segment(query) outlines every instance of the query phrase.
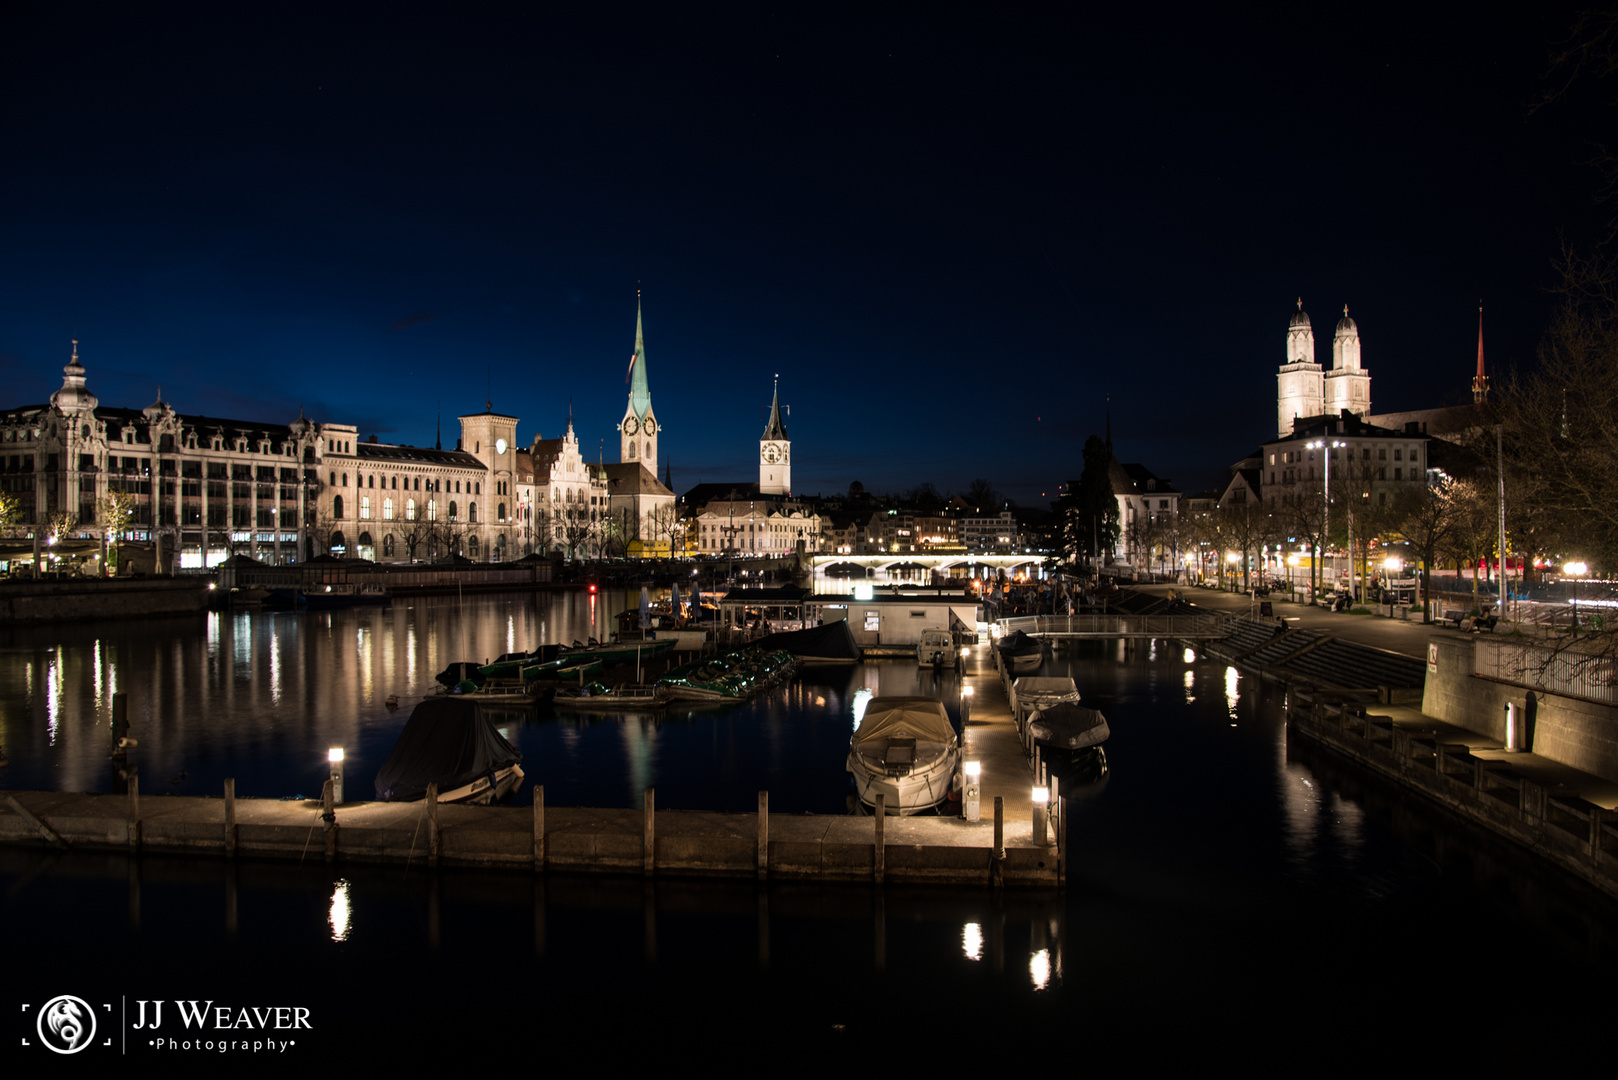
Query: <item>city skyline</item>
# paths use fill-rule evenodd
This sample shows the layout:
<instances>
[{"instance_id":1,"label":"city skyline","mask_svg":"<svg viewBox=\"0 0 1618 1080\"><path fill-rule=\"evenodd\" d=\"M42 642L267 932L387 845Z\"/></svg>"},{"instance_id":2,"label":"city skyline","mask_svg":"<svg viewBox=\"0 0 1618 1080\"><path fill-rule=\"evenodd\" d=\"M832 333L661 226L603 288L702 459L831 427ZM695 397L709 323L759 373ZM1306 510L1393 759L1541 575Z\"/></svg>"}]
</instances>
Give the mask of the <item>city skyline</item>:
<instances>
[{"instance_id":1,"label":"city skyline","mask_svg":"<svg viewBox=\"0 0 1618 1080\"><path fill-rule=\"evenodd\" d=\"M1530 113L1569 11L1532 12L1513 25L1421 14L1338 25L1328 16L1187 15L1151 31L1124 15L914 24L877 15L855 26L791 11L691 19L502 15L455 21L408 5L387 28L341 12L320 25L222 12L156 21L110 8L91 37L77 32L76 15L38 7L17 15L3 50L8 106L0 146L17 166L0 179L7 253L0 267L0 368L12 406L48 399L76 336L91 386L106 404L141 409L161 392L181 412L287 423L303 410L389 442L431 445L437 420L493 407L521 417L520 441L558 434L572 413L587 457L613 461L638 290L644 295L648 372L676 490L753 474L776 375L793 434L795 491L962 489L983 475L1020 503L1043 506L1082 468L1082 442L1110 422L1119 453L1190 492L1219 482L1226 466L1273 433L1275 378L1297 296L1323 332L1347 303L1361 329L1375 413L1466 401L1474 364L1479 297L1491 375L1527 362L1552 309L1559 232L1576 242L1596 227L1588 100ZM1109 45L1151 34L1152 62Z\"/></svg>"}]
</instances>

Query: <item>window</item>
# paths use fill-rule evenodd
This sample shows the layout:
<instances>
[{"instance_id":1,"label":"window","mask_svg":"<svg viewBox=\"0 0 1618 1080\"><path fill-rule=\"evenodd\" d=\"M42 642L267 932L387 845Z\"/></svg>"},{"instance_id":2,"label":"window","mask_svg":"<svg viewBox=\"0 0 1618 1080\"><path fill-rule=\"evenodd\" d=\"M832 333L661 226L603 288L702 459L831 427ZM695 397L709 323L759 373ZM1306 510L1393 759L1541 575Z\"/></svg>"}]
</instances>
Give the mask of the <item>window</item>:
<instances>
[{"instance_id":1,"label":"window","mask_svg":"<svg viewBox=\"0 0 1618 1080\"><path fill-rule=\"evenodd\" d=\"M334 497L333 504L333 515L335 519L343 519L343 499L341 495Z\"/></svg>"},{"instance_id":2,"label":"window","mask_svg":"<svg viewBox=\"0 0 1618 1080\"><path fill-rule=\"evenodd\" d=\"M361 520L369 520L371 516L371 501L369 496L362 496L360 500L360 513L359 515Z\"/></svg>"},{"instance_id":3,"label":"window","mask_svg":"<svg viewBox=\"0 0 1618 1080\"><path fill-rule=\"evenodd\" d=\"M458 507L456 501L451 501L449 504L448 516L450 521L455 522L458 516Z\"/></svg>"},{"instance_id":4,"label":"window","mask_svg":"<svg viewBox=\"0 0 1618 1080\"><path fill-rule=\"evenodd\" d=\"M412 498L406 500L406 520L411 521L416 520L416 501Z\"/></svg>"},{"instance_id":5,"label":"window","mask_svg":"<svg viewBox=\"0 0 1618 1080\"><path fill-rule=\"evenodd\" d=\"M427 509L428 521L437 521L436 504L436 500L428 500Z\"/></svg>"},{"instance_id":6,"label":"window","mask_svg":"<svg viewBox=\"0 0 1618 1080\"><path fill-rule=\"evenodd\" d=\"M383 520L390 521L394 519L394 500L390 497L383 499Z\"/></svg>"}]
</instances>

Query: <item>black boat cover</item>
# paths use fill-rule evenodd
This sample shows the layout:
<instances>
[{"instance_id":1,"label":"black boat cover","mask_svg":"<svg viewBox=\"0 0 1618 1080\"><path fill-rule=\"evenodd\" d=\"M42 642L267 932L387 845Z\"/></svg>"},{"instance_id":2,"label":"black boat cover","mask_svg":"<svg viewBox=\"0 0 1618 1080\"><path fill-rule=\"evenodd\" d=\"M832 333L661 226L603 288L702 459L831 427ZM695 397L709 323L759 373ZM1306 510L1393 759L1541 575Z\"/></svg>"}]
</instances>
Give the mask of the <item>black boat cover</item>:
<instances>
[{"instance_id":1,"label":"black boat cover","mask_svg":"<svg viewBox=\"0 0 1618 1080\"><path fill-rule=\"evenodd\" d=\"M1042 652L1043 647L1039 639L1031 637L1019 629L1010 634L1003 637L996 643L995 647L1004 654L1015 655L1028 655L1038 652Z\"/></svg>"},{"instance_id":2,"label":"black boat cover","mask_svg":"<svg viewBox=\"0 0 1618 1080\"><path fill-rule=\"evenodd\" d=\"M1047 746L1076 750L1097 746L1110 736L1110 729L1103 715L1097 710L1063 702L1034 712L1030 718L1029 729L1035 741Z\"/></svg>"},{"instance_id":3,"label":"black boat cover","mask_svg":"<svg viewBox=\"0 0 1618 1080\"><path fill-rule=\"evenodd\" d=\"M477 685L481 685L483 680L480 670L481 665L476 662L453 662L444 671L435 676L435 680L445 687L452 690L458 686L464 681L470 681Z\"/></svg>"},{"instance_id":4,"label":"black boat cover","mask_svg":"<svg viewBox=\"0 0 1618 1080\"><path fill-rule=\"evenodd\" d=\"M447 792L521 761L523 756L482 716L478 702L459 696L443 696L426 699L415 707L389 757L381 767L375 781L376 798L382 801L410 801L425 798L427 783L437 782L440 792Z\"/></svg>"},{"instance_id":5,"label":"black boat cover","mask_svg":"<svg viewBox=\"0 0 1618 1080\"><path fill-rule=\"evenodd\" d=\"M840 619L825 625L767 635L751 644L764 649L786 651L803 660L836 661L858 661L863 654L855 643L846 620Z\"/></svg>"}]
</instances>

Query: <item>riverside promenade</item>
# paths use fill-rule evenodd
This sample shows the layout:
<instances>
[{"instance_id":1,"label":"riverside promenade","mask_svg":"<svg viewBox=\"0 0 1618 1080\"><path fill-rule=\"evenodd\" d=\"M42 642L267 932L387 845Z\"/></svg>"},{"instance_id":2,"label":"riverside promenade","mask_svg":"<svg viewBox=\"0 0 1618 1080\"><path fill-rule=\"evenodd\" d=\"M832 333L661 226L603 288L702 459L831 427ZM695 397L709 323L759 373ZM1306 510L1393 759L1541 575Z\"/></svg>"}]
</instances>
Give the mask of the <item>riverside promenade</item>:
<instances>
[{"instance_id":1,"label":"riverside promenade","mask_svg":"<svg viewBox=\"0 0 1618 1080\"><path fill-rule=\"evenodd\" d=\"M1529 751L1507 749L1499 739L1427 715L1411 705L1351 702L1334 694L1305 691L1290 695L1287 714L1291 731L1441 805L1463 819L1510 840L1600 888L1610 896L1618 897L1618 783ZM1272 601L1272 619L1285 618L1287 627L1417 659L1426 657L1431 645L1474 636L1440 625L1344 613L1282 601ZM1166 599L1176 591L1186 603L1235 616L1247 616L1254 606L1246 595L1146 585L1134 591Z\"/></svg>"}]
</instances>

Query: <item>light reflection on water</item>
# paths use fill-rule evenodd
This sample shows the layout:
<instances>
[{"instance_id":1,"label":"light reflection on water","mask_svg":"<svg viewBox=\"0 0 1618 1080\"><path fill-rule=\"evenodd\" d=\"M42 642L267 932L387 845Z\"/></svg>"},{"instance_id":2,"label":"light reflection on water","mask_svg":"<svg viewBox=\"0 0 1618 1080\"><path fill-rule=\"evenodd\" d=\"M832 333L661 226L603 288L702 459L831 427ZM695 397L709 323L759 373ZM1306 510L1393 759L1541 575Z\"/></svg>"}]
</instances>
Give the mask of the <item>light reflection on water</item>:
<instances>
[{"instance_id":1,"label":"light reflection on water","mask_svg":"<svg viewBox=\"0 0 1618 1080\"><path fill-rule=\"evenodd\" d=\"M920 987L944 1010L969 999L974 1020L995 1036L1033 1022L1114 1033L1131 1054L1171 1023L1209 1036L1262 1028L1249 1045L1317 1044L1311 1023L1340 1036L1340 1012L1297 1009L1298 985L1344 985L1356 971L1396 980L1436 909L1452 941L1509 933L1516 947L1493 957L1501 984L1585 984L1612 977L1610 935L1597 918L1572 918L1552 887L1448 836L1442 845L1495 877L1483 885L1401 842L1419 807L1379 812L1288 750L1277 688L1179 650L1095 644L1057 653L1039 674L1070 676L1110 723L1112 780L1100 797L1072 805L1073 857L1066 893L1031 896L989 891L586 881L380 867L256 866L238 879L211 864L96 858L58 875L33 852L0 850L0 908L17 926L45 922L70 901L86 915L65 956L58 939L20 934L18 964L67 963L91 991L137 991L112 970L159 970L175 953L207 948L229 959L172 994L304 998L328 1012L360 1010L366 1039L404 1024L393 995L356 995L339 988L406 965L446 986L475 969L494 993L555 1016L579 1000L611 1000L627 986L658 1006L639 1011L637 1024L675 1039L712 1024L715 1001L734 1013L726 1022L803 1039L889 1035L868 1003L914 999ZM191 764L182 792L216 793L215 777L251 775L273 795L292 783L318 791L325 747L350 739L349 781L357 797L405 718L378 700L422 686L448 662L536 642L547 624L570 638L590 628L589 603L565 594L457 601L454 597L319 616L259 614L218 618L217 653L203 620L0 638L0 739L14 763L0 775L4 787L104 785L106 687L127 687L148 791ZM552 805L638 805L644 786L656 784L659 806L749 810L766 787L774 810L841 812L847 783L841 768L857 703L876 693L936 693L954 709L956 679L899 662L810 672L749 706L662 718L504 717ZM1423 969L1424 1015L1459 1024L1475 1010L1474 966L1460 962ZM488 1016L481 993L462 1018L446 994L442 1027L469 1036ZM489 927L499 927L498 963L491 963ZM1533 996L1522 1009L1567 1007Z\"/></svg>"}]
</instances>

